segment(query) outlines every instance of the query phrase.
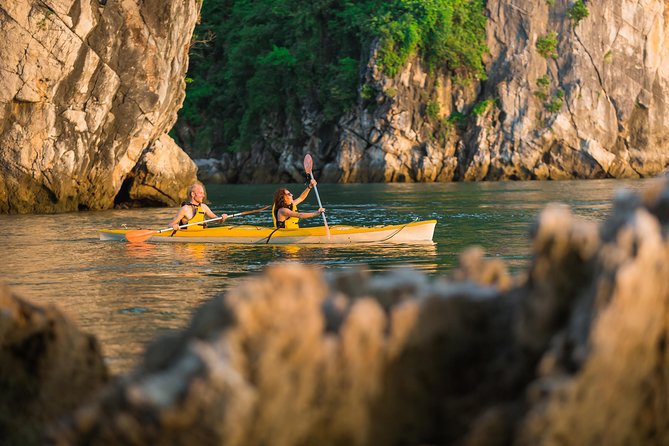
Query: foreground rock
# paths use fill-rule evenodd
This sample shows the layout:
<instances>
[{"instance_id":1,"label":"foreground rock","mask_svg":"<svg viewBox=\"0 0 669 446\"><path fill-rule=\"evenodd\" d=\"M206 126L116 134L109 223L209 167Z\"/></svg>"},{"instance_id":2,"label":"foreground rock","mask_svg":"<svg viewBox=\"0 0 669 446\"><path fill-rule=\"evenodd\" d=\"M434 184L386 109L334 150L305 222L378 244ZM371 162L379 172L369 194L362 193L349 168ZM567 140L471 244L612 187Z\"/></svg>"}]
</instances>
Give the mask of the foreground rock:
<instances>
[{"instance_id":1,"label":"foreground rock","mask_svg":"<svg viewBox=\"0 0 669 446\"><path fill-rule=\"evenodd\" d=\"M561 254L557 243L562 236L556 227L552 240L548 239L539 249L569 262L574 270L581 264L580 273L572 275L570 285L553 282L554 298L544 299L543 314L553 307L552 322L558 329L546 345L548 349L542 355L535 380L528 388L528 405L530 409L519 432L518 445L558 444L566 438L573 444L597 444L618 445L641 444L667 444L669 437L666 378L669 368L665 351L669 328L666 323L669 312L669 247L667 240L669 225L669 188L665 179L663 186L648 190L640 197L625 194L618 197L612 217L599 230L599 241L592 235L573 232L573 241L581 247ZM541 266L535 263L534 274L555 276L545 266L561 273L564 269L554 262Z\"/></svg>"},{"instance_id":2,"label":"foreground rock","mask_svg":"<svg viewBox=\"0 0 669 446\"><path fill-rule=\"evenodd\" d=\"M418 444L483 446L576 444L581 445L666 444L669 437L666 345L669 311L669 179L663 179L642 194L619 193L611 215L601 226L574 217L564 205L550 205L542 212L532 232L533 258L526 273L511 278L501 262L487 259L479 248L464 252L459 267L447 277L433 279L409 270L375 276L356 271L334 274L295 264L277 265L200 307L187 330L157 340L149 347L140 365L86 402L88 394L61 380L54 396L71 395L67 403L41 418L38 411L17 414L18 420L35 432L48 432L49 442L65 445L78 444L321 445ZM44 354L25 343L4 344L0 364L18 356L42 362ZM60 377L73 367L70 361L52 361L50 371ZM2 391L0 400L5 408L13 396ZM64 418L46 428L60 410ZM6 409L5 426L16 422ZM35 398L34 407L41 408L48 400ZM68 414L77 398L82 405ZM101 381L92 373L92 388ZM23 384L10 387L16 391L28 388ZM17 370L27 374L27 361ZM88 352L87 345L72 348Z\"/></svg>"},{"instance_id":3,"label":"foreground rock","mask_svg":"<svg viewBox=\"0 0 669 446\"><path fill-rule=\"evenodd\" d=\"M42 433L45 426L73 410L102 387L107 380L107 373L97 341L91 336L81 332L54 307L41 308L36 307L15 296L6 288L0 286L0 443L10 445L42 444Z\"/></svg>"},{"instance_id":4,"label":"foreground rock","mask_svg":"<svg viewBox=\"0 0 669 446\"><path fill-rule=\"evenodd\" d=\"M159 149L170 142L165 132L170 130L183 101L189 44L201 4L199 0L137 1L45 0L0 0L0 37L4 43L0 51L0 213L54 212L111 208L120 197L172 205L178 203L185 195L185 190L195 178L195 165L175 146L170 153ZM154 181L144 185L151 190L147 196L129 183L143 183L161 175L173 178L174 182ZM146 162L145 151L151 151L151 158L172 157L180 162ZM150 172L137 181L137 172Z\"/></svg>"}]
</instances>

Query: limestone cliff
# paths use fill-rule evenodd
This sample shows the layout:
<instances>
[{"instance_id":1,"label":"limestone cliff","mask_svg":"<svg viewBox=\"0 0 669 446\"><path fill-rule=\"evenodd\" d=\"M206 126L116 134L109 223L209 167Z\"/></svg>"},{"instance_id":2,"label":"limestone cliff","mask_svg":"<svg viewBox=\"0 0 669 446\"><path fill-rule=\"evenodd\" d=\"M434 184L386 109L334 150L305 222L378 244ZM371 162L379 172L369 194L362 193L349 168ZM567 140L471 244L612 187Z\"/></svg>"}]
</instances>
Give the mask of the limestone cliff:
<instances>
[{"instance_id":1,"label":"limestone cliff","mask_svg":"<svg viewBox=\"0 0 669 446\"><path fill-rule=\"evenodd\" d=\"M111 208L119 198L154 204L173 204L183 198L185 189L195 178L196 166L167 136L183 100L190 39L202 4L199 0L18 0L0 0L0 86L0 213L47 212Z\"/></svg>"},{"instance_id":2,"label":"limestone cliff","mask_svg":"<svg viewBox=\"0 0 669 446\"><path fill-rule=\"evenodd\" d=\"M669 97L669 7L664 0L587 1L587 17L574 14L572 0L530 0L523 2L508 0L488 0L487 44L491 53L486 61L488 80L464 83L450 72L429 72L419 58L414 58L395 78L387 78L377 67L374 49L360 83L361 97L358 107L339 121L337 128L327 132L318 126L318 113L304 113L305 145L297 148L268 134L261 146L245 154L225 155L222 160L202 164L213 171L220 170L219 181L283 181L302 178L295 173L306 150L316 155L316 165L326 168L318 174L322 181L341 182L486 180L509 179L551 179L654 176L669 166L669 115L666 102ZM251 161L265 168L245 174L244 166Z\"/></svg>"},{"instance_id":3,"label":"limestone cliff","mask_svg":"<svg viewBox=\"0 0 669 446\"><path fill-rule=\"evenodd\" d=\"M265 122L262 142L249 151L230 154L202 165L202 178L225 182L266 182L302 180L302 156L308 151L314 154L318 180L336 182L493 180L500 179L551 179L653 176L669 166L669 119L665 105L669 86L667 6L660 0L609 2L594 0L586 2L588 15L578 20L571 15L572 0L530 0L520 5L510 0L487 1L488 78L481 82L464 82L449 72L429 72L419 58L412 59L396 77L388 78L378 69L374 47L361 77L359 104L332 128L325 128L320 110L303 109L303 136L288 139L280 123ZM82 209L104 209L120 203L173 204L182 199L186 186L195 179L196 167L167 136L183 100L189 43L202 1L62 0L0 0L0 73L0 212L55 212Z\"/></svg>"}]
</instances>

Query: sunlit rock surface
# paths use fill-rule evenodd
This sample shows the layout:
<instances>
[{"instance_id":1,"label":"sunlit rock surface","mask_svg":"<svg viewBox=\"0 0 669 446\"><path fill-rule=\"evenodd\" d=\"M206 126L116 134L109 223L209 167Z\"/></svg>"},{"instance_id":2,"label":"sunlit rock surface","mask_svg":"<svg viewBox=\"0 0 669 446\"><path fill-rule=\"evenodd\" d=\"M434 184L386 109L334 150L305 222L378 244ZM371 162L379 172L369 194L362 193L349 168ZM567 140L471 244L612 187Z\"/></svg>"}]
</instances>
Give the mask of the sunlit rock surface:
<instances>
[{"instance_id":1,"label":"sunlit rock surface","mask_svg":"<svg viewBox=\"0 0 669 446\"><path fill-rule=\"evenodd\" d=\"M180 197L184 198L188 194L183 190L184 185L188 186L196 180L197 168L195 164L179 146L168 135L164 134L149 148L143 151L140 159L124 182L123 186L116 199L117 203L142 206L154 206L172 202Z\"/></svg>"},{"instance_id":2,"label":"sunlit rock surface","mask_svg":"<svg viewBox=\"0 0 669 446\"><path fill-rule=\"evenodd\" d=\"M0 0L0 73L0 213L57 212L85 209L103 209L112 207L125 182L133 182L137 171L152 173L159 181L144 186L154 189L146 196L136 188L124 194L140 200L157 200L163 204L175 204L185 196L185 190L195 178L195 165L177 148L162 153L158 142L172 126L183 101L189 44L201 4L199 0L151 0L140 2L133 0L100 1L96 0ZM153 151L151 157L173 157L180 161L146 162L145 151ZM179 181L168 185L158 179L162 175L171 176ZM157 166L170 168L172 172L150 170ZM152 175L144 175L138 182L146 182Z\"/></svg>"}]
</instances>

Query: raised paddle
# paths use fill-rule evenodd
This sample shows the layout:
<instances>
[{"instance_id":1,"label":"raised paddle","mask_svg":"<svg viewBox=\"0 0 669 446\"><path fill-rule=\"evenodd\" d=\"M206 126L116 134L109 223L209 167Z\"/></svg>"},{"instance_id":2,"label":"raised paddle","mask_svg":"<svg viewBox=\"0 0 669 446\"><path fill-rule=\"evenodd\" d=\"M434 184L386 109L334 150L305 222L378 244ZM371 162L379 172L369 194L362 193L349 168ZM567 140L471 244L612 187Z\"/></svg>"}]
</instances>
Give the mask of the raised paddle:
<instances>
[{"instance_id":1,"label":"raised paddle","mask_svg":"<svg viewBox=\"0 0 669 446\"><path fill-rule=\"evenodd\" d=\"M306 154L304 161L304 168L307 174L311 177L309 178L314 179L313 173L312 172L313 162L312 158L310 154ZM330 232L326 217L324 212L322 215L324 223L327 238L330 239ZM321 202L317 187L315 184L314 188L320 209L323 207Z\"/></svg>"},{"instance_id":2,"label":"raised paddle","mask_svg":"<svg viewBox=\"0 0 669 446\"><path fill-rule=\"evenodd\" d=\"M169 231L175 230L172 227L159 230L131 230L125 233L125 237L128 242L135 243L144 242L154 235ZM237 217L254 213L260 212L269 208L269 205L262 208L253 210L236 213L228 216L227 218ZM221 217L210 219L178 226L181 229L190 226L221 220Z\"/></svg>"}]
</instances>

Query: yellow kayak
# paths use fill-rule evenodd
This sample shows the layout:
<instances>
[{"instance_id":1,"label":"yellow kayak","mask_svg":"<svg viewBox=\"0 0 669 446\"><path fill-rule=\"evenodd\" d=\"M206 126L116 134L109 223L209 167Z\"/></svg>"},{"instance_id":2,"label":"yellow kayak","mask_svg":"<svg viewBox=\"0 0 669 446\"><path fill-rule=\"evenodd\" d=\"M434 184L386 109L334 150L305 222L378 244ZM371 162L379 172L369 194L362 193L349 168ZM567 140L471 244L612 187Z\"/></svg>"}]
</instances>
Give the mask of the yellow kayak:
<instances>
[{"instance_id":1,"label":"yellow kayak","mask_svg":"<svg viewBox=\"0 0 669 446\"><path fill-rule=\"evenodd\" d=\"M277 229L250 225L218 226L203 229L197 226L182 229L176 232L172 230L146 231L151 233L141 239L153 242L220 243L239 244L351 244L368 243L418 243L431 242L437 220L426 220L397 225L388 225L368 227L361 227L341 225L329 226L330 235L329 239L324 226L293 229ZM132 233L142 231L123 229L107 229L99 231L100 240L128 240L133 241Z\"/></svg>"}]
</instances>

